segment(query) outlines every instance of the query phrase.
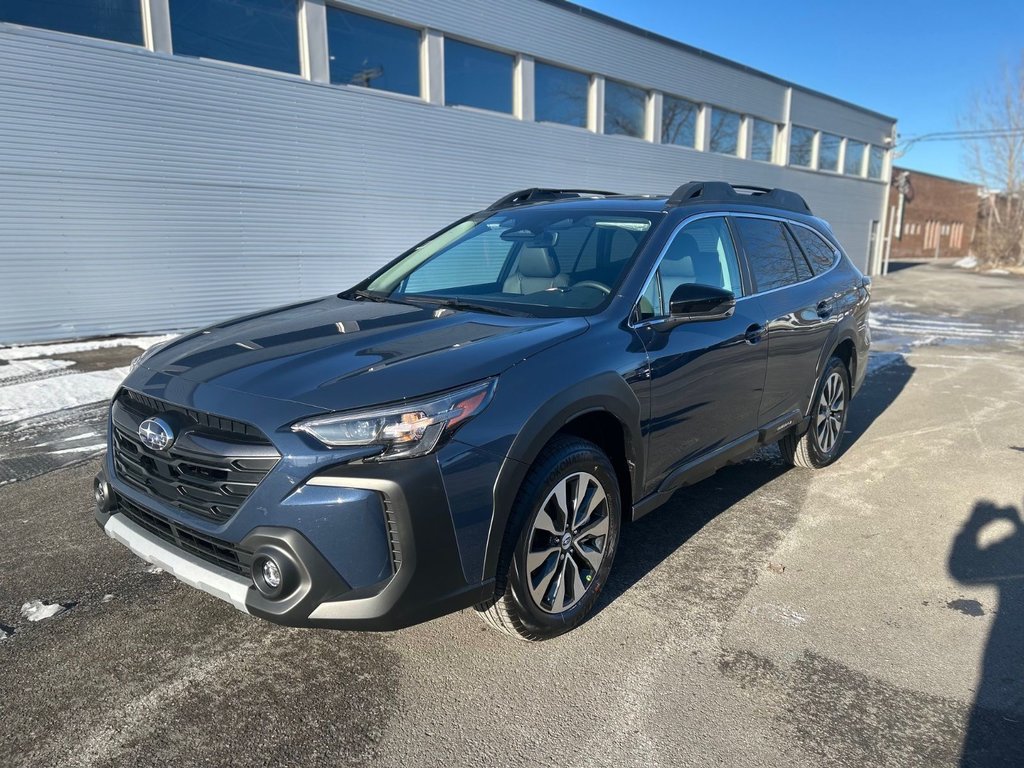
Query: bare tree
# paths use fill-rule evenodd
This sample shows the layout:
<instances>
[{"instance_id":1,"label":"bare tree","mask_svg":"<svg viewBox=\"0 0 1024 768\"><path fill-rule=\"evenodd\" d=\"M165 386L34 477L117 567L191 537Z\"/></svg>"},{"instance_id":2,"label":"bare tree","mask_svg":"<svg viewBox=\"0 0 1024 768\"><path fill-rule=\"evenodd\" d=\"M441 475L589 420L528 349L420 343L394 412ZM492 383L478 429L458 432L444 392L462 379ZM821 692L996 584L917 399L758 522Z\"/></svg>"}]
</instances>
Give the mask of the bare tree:
<instances>
[{"instance_id":1,"label":"bare tree","mask_svg":"<svg viewBox=\"0 0 1024 768\"><path fill-rule=\"evenodd\" d=\"M980 262L988 266L1011 265L1024 265L1024 51L1015 67L1004 65L1000 78L989 87L975 96L969 113L961 122L964 129L983 133L975 140L967 143L966 157L967 165L986 189L986 199L982 201L981 211L982 217L975 242L975 250Z\"/></svg>"}]
</instances>

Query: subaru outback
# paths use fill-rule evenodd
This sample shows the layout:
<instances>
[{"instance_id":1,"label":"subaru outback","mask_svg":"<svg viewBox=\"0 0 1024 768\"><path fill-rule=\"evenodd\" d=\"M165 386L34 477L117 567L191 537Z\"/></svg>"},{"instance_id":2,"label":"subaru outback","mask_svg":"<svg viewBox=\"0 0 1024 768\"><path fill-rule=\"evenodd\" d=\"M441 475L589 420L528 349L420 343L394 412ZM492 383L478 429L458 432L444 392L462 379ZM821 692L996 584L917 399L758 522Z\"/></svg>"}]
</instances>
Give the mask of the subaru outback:
<instances>
[{"instance_id":1,"label":"subaru outback","mask_svg":"<svg viewBox=\"0 0 1024 768\"><path fill-rule=\"evenodd\" d=\"M829 228L794 192L690 181L668 196L629 196L578 190L531 189L513 193L421 242L348 291L223 322L153 348L137 360L110 404L108 453L94 485L98 522L108 535L178 578L255 616L291 626L393 630L472 606L497 630L531 641L550 638L578 626L595 606L612 566L623 525L657 508L678 490L772 442L791 465L821 469L840 454L850 401L866 376L870 282L849 259Z\"/></svg>"}]
</instances>

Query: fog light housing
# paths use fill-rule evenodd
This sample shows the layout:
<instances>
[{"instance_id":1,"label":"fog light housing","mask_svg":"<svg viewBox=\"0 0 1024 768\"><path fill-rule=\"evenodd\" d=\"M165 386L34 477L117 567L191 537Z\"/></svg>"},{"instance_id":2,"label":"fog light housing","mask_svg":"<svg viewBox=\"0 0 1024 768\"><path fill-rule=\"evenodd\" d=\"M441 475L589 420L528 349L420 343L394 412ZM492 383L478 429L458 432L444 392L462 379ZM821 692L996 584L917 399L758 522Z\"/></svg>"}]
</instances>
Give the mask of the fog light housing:
<instances>
[{"instance_id":1,"label":"fog light housing","mask_svg":"<svg viewBox=\"0 0 1024 768\"><path fill-rule=\"evenodd\" d=\"M105 514L111 510L113 506L113 493L107 481L104 473L100 472L94 479L94 500L98 511Z\"/></svg>"},{"instance_id":2,"label":"fog light housing","mask_svg":"<svg viewBox=\"0 0 1024 768\"><path fill-rule=\"evenodd\" d=\"M277 589L281 586L282 580L282 576L280 568L274 559L268 558L263 561L262 572L263 581L272 589Z\"/></svg>"}]
</instances>

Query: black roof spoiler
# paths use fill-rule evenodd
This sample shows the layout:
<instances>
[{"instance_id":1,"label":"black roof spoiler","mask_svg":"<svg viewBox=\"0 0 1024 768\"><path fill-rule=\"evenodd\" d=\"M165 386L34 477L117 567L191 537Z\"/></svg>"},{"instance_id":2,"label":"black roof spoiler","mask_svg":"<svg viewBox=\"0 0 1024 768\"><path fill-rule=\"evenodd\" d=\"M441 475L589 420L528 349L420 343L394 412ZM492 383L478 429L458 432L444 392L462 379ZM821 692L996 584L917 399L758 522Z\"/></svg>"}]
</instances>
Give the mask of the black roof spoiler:
<instances>
[{"instance_id":1,"label":"black roof spoiler","mask_svg":"<svg viewBox=\"0 0 1024 768\"><path fill-rule=\"evenodd\" d=\"M518 205L529 203L551 201L568 198L578 198L594 196L610 196L618 193L596 190L568 189L529 188L508 194L491 204L486 210L497 210Z\"/></svg>"},{"instance_id":2,"label":"black roof spoiler","mask_svg":"<svg viewBox=\"0 0 1024 768\"><path fill-rule=\"evenodd\" d=\"M811 210L802 196L794 192L778 188L773 189L744 185L735 185L718 181L691 181L677 188L669 198L665 207L675 207L689 204L712 203L749 204L783 209L803 214L812 215Z\"/></svg>"}]
</instances>

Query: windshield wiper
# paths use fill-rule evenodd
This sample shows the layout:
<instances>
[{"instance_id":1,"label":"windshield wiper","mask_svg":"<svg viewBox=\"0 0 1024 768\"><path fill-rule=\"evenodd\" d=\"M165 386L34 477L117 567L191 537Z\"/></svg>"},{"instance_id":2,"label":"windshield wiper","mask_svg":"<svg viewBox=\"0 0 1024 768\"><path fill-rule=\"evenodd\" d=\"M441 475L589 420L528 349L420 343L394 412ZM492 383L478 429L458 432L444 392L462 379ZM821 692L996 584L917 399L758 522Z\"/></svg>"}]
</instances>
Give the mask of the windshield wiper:
<instances>
[{"instance_id":1,"label":"windshield wiper","mask_svg":"<svg viewBox=\"0 0 1024 768\"><path fill-rule=\"evenodd\" d=\"M390 295L381 294L361 289L357 289L341 295L341 297L354 296L362 299L380 303L394 303L412 306L416 306L412 302L394 298Z\"/></svg>"},{"instance_id":2,"label":"windshield wiper","mask_svg":"<svg viewBox=\"0 0 1024 768\"><path fill-rule=\"evenodd\" d=\"M404 299L410 303L425 304L433 304L454 309L474 311L504 316L510 316L529 317L529 313L512 310L464 300L460 298L425 295L404 295Z\"/></svg>"}]
</instances>

